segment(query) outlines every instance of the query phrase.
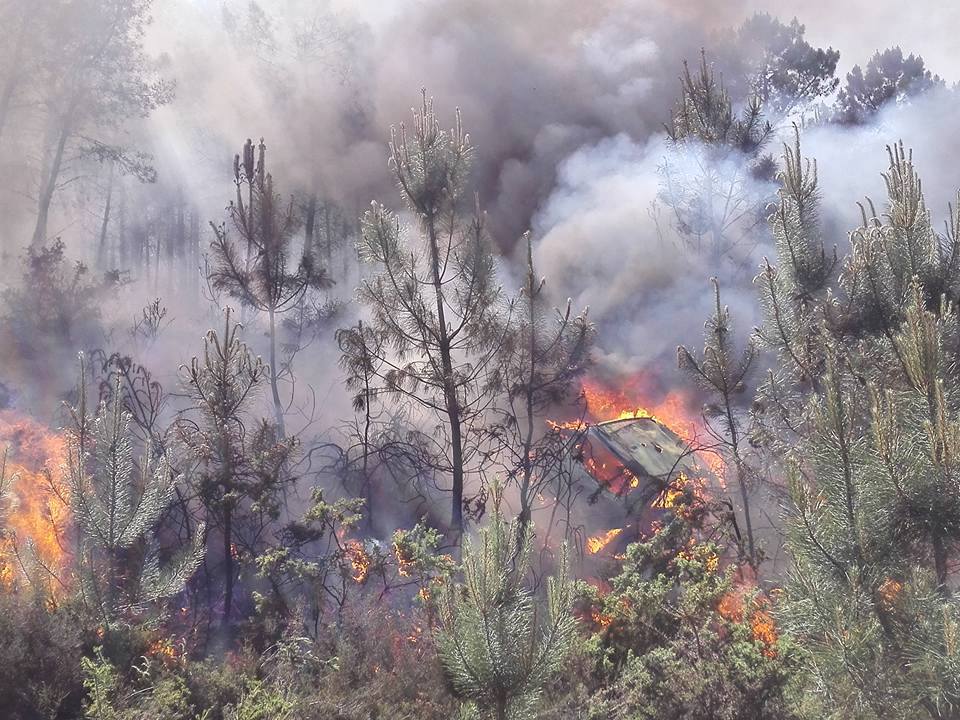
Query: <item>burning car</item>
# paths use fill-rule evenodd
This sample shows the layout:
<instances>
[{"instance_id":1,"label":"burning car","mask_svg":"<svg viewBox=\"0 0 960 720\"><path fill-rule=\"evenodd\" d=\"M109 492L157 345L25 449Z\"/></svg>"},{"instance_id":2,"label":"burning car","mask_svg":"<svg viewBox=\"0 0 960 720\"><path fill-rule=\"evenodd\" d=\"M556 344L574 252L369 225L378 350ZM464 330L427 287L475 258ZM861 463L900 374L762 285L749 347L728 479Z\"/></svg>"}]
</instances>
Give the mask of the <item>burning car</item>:
<instances>
[{"instance_id":1,"label":"burning car","mask_svg":"<svg viewBox=\"0 0 960 720\"><path fill-rule=\"evenodd\" d=\"M672 509L679 495L690 491L700 494L717 478L696 451L694 446L665 424L650 416L623 418L580 427L580 435L572 446L571 481L580 487L591 488L589 502L597 521L595 527L610 527L611 521L617 526L588 537L585 550L593 555L604 551L612 554L650 530L651 525Z\"/></svg>"}]
</instances>

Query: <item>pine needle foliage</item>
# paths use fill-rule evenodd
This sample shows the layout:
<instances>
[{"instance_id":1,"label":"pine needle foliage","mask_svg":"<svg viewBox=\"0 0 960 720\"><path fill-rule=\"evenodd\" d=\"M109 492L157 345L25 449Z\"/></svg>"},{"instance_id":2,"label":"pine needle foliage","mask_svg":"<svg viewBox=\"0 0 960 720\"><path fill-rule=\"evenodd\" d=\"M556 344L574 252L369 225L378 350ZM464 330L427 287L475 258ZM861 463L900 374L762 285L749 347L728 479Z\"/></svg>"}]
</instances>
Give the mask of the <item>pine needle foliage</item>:
<instances>
[{"instance_id":1,"label":"pine needle foliage","mask_svg":"<svg viewBox=\"0 0 960 720\"><path fill-rule=\"evenodd\" d=\"M760 155L773 129L764 119L762 101L756 96L751 96L738 116L727 89L708 63L706 53L702 52L698 70L694 72L684 62L680 93L666 128L671 152L660 169L662 181L659 195L673 213L676 229L689 249L697 253L708 253L716 260L728 255L735 259L737 247L745 244L756 227L762 224L761 209L765 203L771 162Z\"/></svg>"},{"instance_id":2,"label":"pine needle foliage","mask_svg":"<svg viewBox=\"0 0 960 720\"><path fill-rule=\"evenodd\" d=\"M566 549L562 550L555 574L548 581L544 612L524 582L531 566L532 526L505 521L498 508L476 541L464 540L462 565L463 582L444 584L438 598L439 625L436 635L437 653L456 696L474 703L483 716L500 720L531 717L542 686L560 667L570 648L575 630L575 620L571 612L572 586L567 577L568 570Z\"/></svg>"},{"instance_id":3,"label":"pine needle foliage","mask_svg":"<svg viewBox=\"0 0 960 720\"><path fill-rule=\"evenodd\" d=\"M927 68L921 56L912 54L905 56L900 47L896 46L874 54L863 68L857 64L846 76L846 82L838 93L836 119L843 124L866 124L881 110L889 104L904 104L920 94L945 85L942 79Z\"/></svg>"},{"instance_id":4,"label":"pine needle foliage","mask_svg":"<svg viewBox=\"0 0 960 720\"><path fill-rule=\"evenodd\" d=\"M284 411L279 392L280 369L277 357L277 315L296 307L310 289L329 287L331 283L326 273L317 266L310 252L304 251L295 265L293 240L301 222L292 198L286 203L275 189L272 175L266 171L266 147L262 139L256 147L248 138L241 152L234 157L234 182L237 196L227 209L233 235L228 231L226 223L210 223L216 236L211 246L214 264L209 277L213 287L226 291L249 308L267 313L269 322L269 376L277 426L282 437L285 433Z\"/></svg>"},{"instance_id":5,"label":"pine needle foliage","mask_svg":"<svg viewBox=\"0 0 960 720\"><path fill-rule=\"evenodd\" d=\"M469 438L499 388L496 355L502 333L497 325L496 307L500 294L482 213L477 206L472 213L465 209L463 200L473 149L458 112L453 130L443 131L425 92L411 128L403 125L391 131L390 164L405 204L416 225L405 232L397 215L376 202L362 218L360 257L378 270L359 287L359 298L372 312L371 328L377 343L344 343L345 351L364 347L364 352L381 353L374 364L382 387L408 401L435 418L439 435L434 469L451 478L451 527L458 532L462 529L465 477L476 449Z\"/></svg>"},{"instance_id":6,"label":"pine needle foliage","mask_svg":"<svg viewBox=\"0 0 960 720\"><path fill-rule=\"evenodd\" d=\"M869 202L863 207L862 225L850 234L850 254L838 265L824 250L815 218L816 172L813 164L800 162L799 142L786 150L780 205L771 218L777 240L777 266L765 262L758 280L767 316L759 337L777 352L777 367L759 396L762 417L789 480L788 547L795 563L780 606L784 628L803 646L813 691L806 697L812 716L834 718L924 717L953 718L960 714L956 635L958 611L953 566L960 543L960 479L955 462L960 444L960 399L955 378L958 356L955 290L958 277L955 222L949 221L944 236L934 232L910 153L899 144L888 149L887 204L881 216Z\"/></svg>"},{"instance_id":7,"label":"pine needle foliage","mask_svg":"<svg viewBox=\"0 0 960 720\"><path fill-rule=\"evenodd\" d=\"M713 277L715 310L705 325L704 348L699 358L682 346L678 347L678 364L714 401L705 406L705 416L710 434L717 440L718 450L731 463L739 489L745 537L739 552L754 569L761 562L751 514L751 494L755 474L746 460L743 427L743 412L736 398L745 392L747 379L753 368L757 353L754 343L749 339L741 352L734 345L731 315L728 307L722 305L719 282Z\"/></svg>"},{"instance_id":8,"label":"pine needle foliage","mask_svg":"<svg viewBox=\"0 0 960 720\"><path fill-rule=\"evenodd\" d=\"M192 543L174 561L161 566L159 544L152 532L173 499L175 485L183 479L173 473L164 455L157 455L148 441L140 461L135 463L131 430L131 415L124 408L120 394L116 392L112 404L102 403L95 414L88 416L82 359L78 403L72 410L74 425L68 436L67 483L70 505L82 538L78 558L80 589L84 601L105 620L116 618L121 612L171 596L181 591L203 558L203 526L197 528ZM144 554L139 571L130 566L129 552L139 549Z\"/></svg>"},{"instance_id":9,"label":"pine needle foliage","mask_svg":"<svg viewBox=\"0 0 960 720\"><path fill-rule=\"evenodd\" d=\"M681 93L673 111L670 123L665 126L669 137L675 144L695 140L704 145L734 149L748 155L753 155L761 149L772 130L769 124L762 120L762 103L756 95L752 97L739 117L734 113L732 101L721 80L717 78L708 63L706 52L702 51L697 71L691 72L688 63L684 62L681 77Z\"/></svg>"},{"instance_id":10,"label":"pine needle foliage","mask_svg":"<svg viewBox=\"0 0 960 720\"><path fill-rule=\"evenodd\" d=\"M832 48L813 47L805 38L805 27L795 18L787 24L767 13L757 12L721 42L720 49L725 61L724 66L741 72L732 74L728 72L727 77L738 84L747 84L755 95L779 118L784 118L820 99L831 95L840 83L835 73L840 53Z\"/></svg>"},{"instance_id":11,"label":"pine needle foliage","mask_svg":"<svg viewBox=\"0 0 960 720\"><path fill-rule=\"evenodd\" d=\"M523 239L526 246L527 271L519 296L512 301L511 311L506 314L510 326L505 334L501 352L503 377L506 389L494 420L487 427L495 452L504 464L507 478L519 487L520 523L529 523L537 496L557 477L570 440L547 426L545 416L547 411L570 401L578 380L590 367L595 329L588 319L588 307L574 315L569 299L564 309L550 309L545 294L546 278L538 277L534 263L532 239L528 232Z\"/></svg>"},{"instance_id":12,"label":"pine needle foliage","mask_svg":"<svg viewBox=\"0 0 960 720\"><path fill-rule=\"evenodd\" d=\"M777 204L770 220L776 254L774 264L765 258L756 280L765 321L757 333L761 346L778 354L781 372L789 373L791 383L810 383L821 372L824 361L821 350L822 341L817 338L822 318L819 308L824 307L830 287L836 283L838 264L836 245L830 252L826 248L819 228L819 208L820 200L816 161L805 158L801 154L799 129L794 125L794 143L783 145L782 165L777 177L781 185Z\"/></svg>"},{"instance_id":13,"label":"pine needle foliage","mask_svg":"<svg viewBox=\"0 0 960 720\"><path fill-rule=\"evenodd\" d=\"M224 579L222 623L227 626L231 621L238 554L253 555L261 549L264 529L280 516L282 491L291 479L288 469L288 462L296 446L294 440L281 437L273 425L255 416L253 405L264 382L268 381L268 369L241 339L242 326L235 322L229 308L224 313L223 331L210 330L205 337L203 354L181 369L188 396L193 404L193 412L182 415L177 423L177 437L186 451L185 458L195 467L192 485L207 514L209 523L219 534Z\"/></svg>"}]
</instances>

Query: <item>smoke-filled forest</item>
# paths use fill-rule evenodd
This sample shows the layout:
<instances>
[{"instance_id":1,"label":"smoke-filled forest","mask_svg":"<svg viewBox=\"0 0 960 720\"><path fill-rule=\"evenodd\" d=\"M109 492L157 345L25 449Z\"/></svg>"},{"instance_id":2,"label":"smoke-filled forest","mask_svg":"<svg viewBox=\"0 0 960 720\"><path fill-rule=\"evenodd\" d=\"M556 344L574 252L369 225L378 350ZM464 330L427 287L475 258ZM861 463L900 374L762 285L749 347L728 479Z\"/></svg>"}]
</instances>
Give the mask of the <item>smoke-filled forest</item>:
<instances>
[{"instance_id":1,"label":"smoke-filled forest","mask_svg":"<svg viewBox=\"0 0 960 720\"><path fill-rule=\"evenodd\" d=\"M960 536L960 89L955 37L960 11L943 3L613 0L0 0L0 718L18 720L720 720L960 719Z\"/></svg>"}]
</instances>

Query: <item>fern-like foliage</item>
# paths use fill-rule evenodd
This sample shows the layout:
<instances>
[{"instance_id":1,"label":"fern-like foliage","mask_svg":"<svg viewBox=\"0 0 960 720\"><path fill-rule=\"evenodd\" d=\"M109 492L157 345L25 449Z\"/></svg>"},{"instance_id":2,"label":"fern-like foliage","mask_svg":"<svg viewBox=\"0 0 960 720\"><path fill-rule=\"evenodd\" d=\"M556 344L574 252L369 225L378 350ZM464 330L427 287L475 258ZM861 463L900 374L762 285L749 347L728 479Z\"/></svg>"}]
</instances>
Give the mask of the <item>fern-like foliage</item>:
<instances>
[{"instance_id":1,"label":"fern-like foliage","mask_svg":"<svg viewBox=\"0 0 960 720\"><path fill-rule=\"evenodd\" d=\"M181 480L170 469L165 456L156 454L148 441L140 461L135 464L131 430L131 414L125 410L119 389L109 405L102 402L95 414L87 414L83 364L81 359L80 400L73 410L74 428L68 433L66 477L70 503L81 537L81 546L78 553L80 589L85 600L107 619L115 617L123 611L173 595L180 591L203 558L203 527L198 528L191 545L173 562L161 569L158 544L152 532L173 498L175 485ZM139 570L128 566L132 550L144 550L144 559Z\"/></svg>"}]
</instances>

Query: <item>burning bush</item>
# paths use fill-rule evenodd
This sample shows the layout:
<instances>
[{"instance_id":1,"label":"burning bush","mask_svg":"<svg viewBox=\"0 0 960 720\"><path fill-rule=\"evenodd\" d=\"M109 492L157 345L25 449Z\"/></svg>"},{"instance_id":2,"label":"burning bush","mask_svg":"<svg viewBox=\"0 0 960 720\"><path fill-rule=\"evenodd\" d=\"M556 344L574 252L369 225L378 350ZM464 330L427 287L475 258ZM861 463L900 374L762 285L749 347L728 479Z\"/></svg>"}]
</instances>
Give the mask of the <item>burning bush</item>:
<instances>
[{"instance_id":1,"label":"burning bush","mask_svg":"<svg viewBox=\"0 0 960 720\"><path fill-rule=\"evenodd\" d=\"M581 583L579 611L593 632L588 646L594 662L591 717L636 718L734 718L748 720L791 717L788 700L790 673L796 669L796 657L789 644L778 638L768 601L757 594L735 567L721 563L722 549L702 539L693 513L682 510L691 497L680 493L674 500L676 507L661 526L644 539L627 547L620 569L608 582Z\"/></svg>"}]
</instances>

